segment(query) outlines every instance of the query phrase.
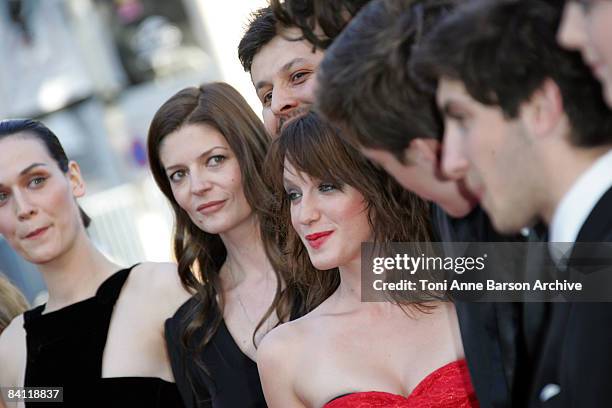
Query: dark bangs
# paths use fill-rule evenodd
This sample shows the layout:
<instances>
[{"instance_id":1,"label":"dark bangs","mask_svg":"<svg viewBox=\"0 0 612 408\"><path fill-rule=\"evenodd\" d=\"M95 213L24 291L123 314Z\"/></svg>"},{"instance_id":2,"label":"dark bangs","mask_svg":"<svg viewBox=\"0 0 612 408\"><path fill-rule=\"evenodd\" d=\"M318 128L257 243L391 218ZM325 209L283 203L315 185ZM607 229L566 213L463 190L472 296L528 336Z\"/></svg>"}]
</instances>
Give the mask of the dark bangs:
<instances>
[{"instance_id":1,"label":"dark bangs","mask_svg":"<svg viewBox=\"0 0 612 408\"><path fill-rule=\"evenodd\" d=\"M369 194L363 187L369 184L362 179L368 174L363 170L374 166L352 146L343 141L339 135L339 130L320 118L316 113L311 112L303 116L293 120L284 126L277 141L278 147L277 157L280 161L280 173L282 183L282 175L283 163L286 158L297 171L306 174L315 179L335 184L339 187L347 184L359 190L367 199ZM371 180L374 184L377 180Z\"/></svg>"},{"instance_id":2,"label":"dark bangs","mask_svg":"<svg viewBox=\"0 0 612 408\"><path fill-rule=\"evenodd\" d=\"M340 277L338 267L325 271L318 270L312 265L307 250L298 234L291 226L291 204L284 189L283 176L285 158L289 161L297 172L321 181L331 183L340 188L347 185L359 191L364 198L367 206L367 217L373 233L372 241L376 244L376 250L384 251L390 242L428 242L431 236L428 205L414 194L405 190L388 174L371 163L355 148L342 139L338 130L311 112L286 124L279 137L273 143L268 153L265 166L266 178L270 182L275 201L269 208L269 218L276 220L274 235L285 262L289 284L295 283L305 289L304 298L307 310L311 310L332 294L339 285ZM393 299L400 304L415 304L432 298L419 293L417 297Z\"/></svg>"}]
</instances>

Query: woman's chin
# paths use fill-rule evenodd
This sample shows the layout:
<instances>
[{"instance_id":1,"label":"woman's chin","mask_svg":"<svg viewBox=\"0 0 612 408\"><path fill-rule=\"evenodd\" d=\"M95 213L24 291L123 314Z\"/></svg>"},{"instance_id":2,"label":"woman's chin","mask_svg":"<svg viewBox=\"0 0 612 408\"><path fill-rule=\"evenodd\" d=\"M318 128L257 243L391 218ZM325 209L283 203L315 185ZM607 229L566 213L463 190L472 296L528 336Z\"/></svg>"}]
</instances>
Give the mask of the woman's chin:
<instances>
[{"instance_id":1,"label":"woman's chin","mask_svg":"<svg viewBox=\"0 0 612 408\"><path fill-rule=\"evenodd\" d=\"M334 260L329 259L325 259L322 257L311 257L311 261L314 267L319 270L329 270L338 267L338 263Z\"/></svg>"}]
</instances>

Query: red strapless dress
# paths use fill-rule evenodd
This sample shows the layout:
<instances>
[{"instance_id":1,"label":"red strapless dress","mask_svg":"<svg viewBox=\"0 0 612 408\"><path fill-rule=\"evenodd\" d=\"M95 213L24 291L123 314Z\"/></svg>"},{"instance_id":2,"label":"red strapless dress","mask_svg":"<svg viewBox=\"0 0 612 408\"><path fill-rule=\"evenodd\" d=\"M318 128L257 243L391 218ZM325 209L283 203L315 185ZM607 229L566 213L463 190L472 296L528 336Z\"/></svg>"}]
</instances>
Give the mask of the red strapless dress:
<instances>
[{"instance_id":1,"label":"red strapless dress","mask_svg":"<svg viewBox=\"0 0 612 408\"><path fill-rule=\"evenodd\" d=\"M375 408L379 407L392 408L478 408L479 406L471 381L465 360L459 360L450 363L432 372L422 380L408 397L384 392L375 391L351 393L336 398L325 404L323 408Z\"/></svg>"}]
</instances>

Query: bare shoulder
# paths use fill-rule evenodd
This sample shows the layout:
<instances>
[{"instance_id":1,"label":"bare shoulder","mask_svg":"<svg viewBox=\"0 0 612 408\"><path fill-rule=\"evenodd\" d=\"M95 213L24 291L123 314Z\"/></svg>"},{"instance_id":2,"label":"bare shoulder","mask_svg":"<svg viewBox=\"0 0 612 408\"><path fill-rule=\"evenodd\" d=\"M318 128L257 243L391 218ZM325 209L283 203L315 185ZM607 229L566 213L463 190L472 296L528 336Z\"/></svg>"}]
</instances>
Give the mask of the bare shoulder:
<instances>
[{"instance_id":1,"label":"bare shoulder","mask_svg":"<svg viewBox=\"0 0 612 408\"><path fill-rule=\"evenodd\" d=\"M275 328L265 335L260 344L257 351L257 358L259 362L262 358L272 358L277 355L285 353L298 346L295 341L299 339L298 331L291 321L290 323L282 324Z\"/></svg>"},{"instance_id":2,"label":"bare shoulder","mask_svg":"<svg viewBox=\"0 0 612 408\"><path fill-rule=\"evenodd\" d=\"M309 328L312 323L310 316L306 315L298 319L279 325L264 336L258 348L257 355L258 364L262 359L269 360L273 360L279 358L286 363L288 359L302 355L305 347L309 342L309 338L311 331Z\"/></svg>"},{"instance_id":3,"label":"bare shoulder","mask_svg":"<svg viewBox=\"0 0 612 408\"><path fill-rule=\"evenodd\" d=\"M21 370L25 368L26 348L26 334L23 325L23 315L19 315L13 319L0 336L0 361L2 361L2 370L0 370L0 385L5 386L19 386L18 382L20 377Z\"/></svg>"},{"instance_id":4,"label":"bare shoulder","mask_svg":"<svg viewBox=\"0 0 612 408\"><path fill-rule=\"evenodd\" d=\"M169 310L173 313L182 304L192 296L183 286L179 277L176 263L146 262L136 266L132 272L133 276L130 277L131 283L136 291L143 294L165 310Z\"/></svg>"},{"instance_id":5,"label":"bare shoulder","mask_svg":"<svg viewBox=\"0 0 612 408\"><path fill-rule=\"evenodd\" d=\"M283 407L304 407L295 391L295 386L299 376L298 369L300 365L298 359L304 344L300 336L301 328L299 324L295 325L295 321L280 325L265 336L257 350L257 363L267 404L270 408Z\"/></svg>"},{"instance_id":6,"label":"bare shoulder","mask_svg":"<svg viewBox=\"0 0 612 408\"><path fill-rule=\"evenodd\" d=\"M170 291L174 293L186 292L182 285L180 278L178 274L177 265L173 263L151 262L146 262L140 264L133 269L134 278L139 288L149 291Z\"/></svg>"},{"instance_id":7,"label":"bare shoulder","mask_svg":"<svg viewBox=\"0 0 612 408\"><path fill-rule=\"evenodd\" d=\"M272 361L278 360L283 367L294 366L306 367L311 363L310 358L316 353L320 346L321 338L321 333L326 331L330 320L327 318L329 306L324 302L316 308L307 314L297 319L280 325L268 333L263 339L258 349L257 355L258 363L263 360Z\"/></svg>"}]
</instances>

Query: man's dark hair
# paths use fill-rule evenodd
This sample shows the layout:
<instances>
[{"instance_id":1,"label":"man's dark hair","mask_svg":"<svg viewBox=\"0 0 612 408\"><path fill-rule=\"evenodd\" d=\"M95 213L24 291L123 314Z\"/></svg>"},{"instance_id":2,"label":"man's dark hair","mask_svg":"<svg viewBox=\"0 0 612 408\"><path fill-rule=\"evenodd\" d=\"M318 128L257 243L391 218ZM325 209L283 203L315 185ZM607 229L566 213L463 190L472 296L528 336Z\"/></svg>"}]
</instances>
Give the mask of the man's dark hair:
<instances>
[{"instance_id":1,"label":"man's dark hair","mask_svg":"<svg viewBox=\"0 0 612 408\"><path fill-rule=\"evenodd\" d=\"M319 111L330 120L345 129L341 134L354 144L369 148L385 149L393 154L404 163L404 152L413 138L440 138L442 133L442 123L436 107L434 93L430 90L423 90L411 76L408 63L414 46L425 32L453 7L454 1L374 0L363 9L348 25L327 51L319 69L319 81L317 101Z\"/></svg>"},{"instance_id":2,"label":"man's dark hair","mask_svg":"<svg viewBox=\"0 0 612 408\"><path fill-rule=\"evenodd\" d=\"M352 17L354 17L361 8L371 0L270 0L270 4L275 16L278 21L287 26L296 26L300 28L305 39L320 49L326 49L345 27ZM323 36L316 33L317 26L321 29Z\"/></svg>"},{"instance_id":3,"label":"man's dark hair","mask_svg":"<svg viewBox=\"0 0 612 408\"><path fill-rule=\"evenodd\" d=\"M564 108L573 130L569 140L575 145L586 147L610 143L612 134L612 114L605 105L600 84L595 80L577 52L565 50L558 45L556 35L564 3L559 0L475 0L460 6L430 33L416 52L412 62L415 72L424 80L436 80L442 77L462 82L471 97L482 104L499 106L507 118L517 118L522 103L528 101L535 91L539 89L545 80L550 79L556 83L561 92Z\"/></svg>"},{"instance_id":4,"label":"man's dark hair","mask_svg":"<svg viewBox=\"0 0 612 408\"><path fill-rule=\"evenodd\" d=\"M279 22L276 18L271 8L269 6L258 9L251 14L250 19L245 32L238 46L238 57L245 71L250 72L254 56L278 34L278 30Z\"/></svg>"}]
</instances>

